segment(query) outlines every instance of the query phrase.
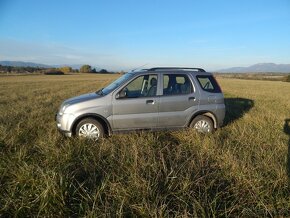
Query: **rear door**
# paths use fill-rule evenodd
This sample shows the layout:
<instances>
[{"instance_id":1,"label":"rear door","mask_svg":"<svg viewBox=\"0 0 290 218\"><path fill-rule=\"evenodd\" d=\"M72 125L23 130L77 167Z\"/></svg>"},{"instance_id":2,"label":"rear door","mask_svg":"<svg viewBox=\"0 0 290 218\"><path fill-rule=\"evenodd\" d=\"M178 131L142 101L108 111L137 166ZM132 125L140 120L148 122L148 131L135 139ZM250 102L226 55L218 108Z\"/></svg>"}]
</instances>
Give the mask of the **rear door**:
<instances>
[{"instance_id":1,"label":"rear door","mask_svg":"<svg viewBox=\"0 0 290 218\"><path fill-rule=\"evenodd\" d=\"M113 96L112 104L113 106L113 129L116 130L146 129L157 128L158 116L159 97L157 97L157 92L158 74L145 74L134 78L127 84L117 91Z\"/></svg>"},{"instance_id":2,"label":"rear door","mask_svg":"<svg viewBox=\"0 0 290 218\"><path fill-rule=\"evenodd\" d=\"M223 94L219 85L215 79L212 75L196 75L196 78L202 90L201 98L200 103L201 108L204 105L209 105L210 108L217 108L218 104L224 104L224 98Z\"/></svg>"},{"instance_id":3,"label":"rear door","mask_svg":"<svg viewBox=\"0 0 290 218\"><path fill-rule=\"evenodd\" d=\"M162 74L161 82L163 89L160 97L159 110L159 122L158 127L180 127L185 126L193 113L198 110L198 106L199 92L197 92L191 78L190 78L188 74L166 73Z\"/></svg>"},{"instance_id":4,"label":"rear door","mask_svg":"<svg viewBox=\"0 0 290 218\"><path fill-rule=\"evenodd\" d=\"M201 93L200 97L199 110L208 111L212 112L216 117L217 119L217 126L221 126L223 122L225 115L225 111L224 96L219 85L213 76L213 75L208 74L206 75L196 75L197 83L198 81L200 88L201 86Z\"/></svg>"}]
</instances>

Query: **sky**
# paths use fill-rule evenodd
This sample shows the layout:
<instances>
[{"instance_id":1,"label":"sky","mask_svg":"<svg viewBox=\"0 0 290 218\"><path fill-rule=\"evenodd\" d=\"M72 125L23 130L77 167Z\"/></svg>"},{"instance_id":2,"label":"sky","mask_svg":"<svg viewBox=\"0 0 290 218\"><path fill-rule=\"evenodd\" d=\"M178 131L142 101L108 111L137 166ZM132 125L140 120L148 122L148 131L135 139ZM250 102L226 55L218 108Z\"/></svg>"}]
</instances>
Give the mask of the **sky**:
<instances>
[{"instance_id":1,"label":"sky","mask_svg":"<svg viewBox=\"0 0 290 218\"><path fill-rule=\"evenodd\" d=\"M110 70L128 70L140 67L173 66L200 67L210 70L215 70L237 66L248 66L253 64L271 62L281 64L290 64L290 0L156 0L37 0L0 0L0 60L25 61L52 65L63 64L75 65L82 64L89 64L93 66Z\"/></svg>"}]
</instances>

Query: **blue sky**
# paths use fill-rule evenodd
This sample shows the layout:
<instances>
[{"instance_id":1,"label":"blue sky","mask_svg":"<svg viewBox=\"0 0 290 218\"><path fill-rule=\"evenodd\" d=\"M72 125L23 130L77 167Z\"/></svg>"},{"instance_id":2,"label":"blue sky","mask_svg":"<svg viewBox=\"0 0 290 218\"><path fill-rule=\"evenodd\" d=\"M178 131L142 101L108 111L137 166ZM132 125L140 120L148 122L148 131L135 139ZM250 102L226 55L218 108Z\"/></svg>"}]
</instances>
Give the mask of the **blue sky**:
<instances>
[{"instance_id":1,"label":"blue sky","mask_svg":"<svg viewBox=\"0 0 290 218\"><path fill-rule=\"evenodd\" d=\"M111 70L126 70L146 64L146 67L157 66L175 66L202 67L209 70L220 69L233 66L246 66L257 63L269 62L282 63L290 63L290 0L175 0L147 0L142 1L124 0L120 1L105 0L0 0L0 60L8 60L27 61L48 64L89 64L94 66Z\"/></svg>"}]
</instances>

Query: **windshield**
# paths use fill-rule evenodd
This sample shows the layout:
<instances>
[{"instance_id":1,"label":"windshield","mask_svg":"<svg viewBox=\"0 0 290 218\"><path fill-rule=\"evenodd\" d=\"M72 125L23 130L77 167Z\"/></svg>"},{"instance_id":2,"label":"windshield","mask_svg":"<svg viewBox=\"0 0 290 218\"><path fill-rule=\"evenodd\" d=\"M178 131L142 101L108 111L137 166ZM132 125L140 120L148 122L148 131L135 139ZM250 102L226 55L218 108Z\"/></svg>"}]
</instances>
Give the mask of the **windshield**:
<instances>
[{"instance_id":1,"label":"windshield","mask_svg":"<svg viewBox=\"0 0 290 218\"><path fill-rule=\"evenodd\" d=\"M125 74L110 84L108 86L101 90L102 94L106 95L115 89L120 85L129 79L135 74L132 73L127 73Z\"/></svg>"}]
</instances>

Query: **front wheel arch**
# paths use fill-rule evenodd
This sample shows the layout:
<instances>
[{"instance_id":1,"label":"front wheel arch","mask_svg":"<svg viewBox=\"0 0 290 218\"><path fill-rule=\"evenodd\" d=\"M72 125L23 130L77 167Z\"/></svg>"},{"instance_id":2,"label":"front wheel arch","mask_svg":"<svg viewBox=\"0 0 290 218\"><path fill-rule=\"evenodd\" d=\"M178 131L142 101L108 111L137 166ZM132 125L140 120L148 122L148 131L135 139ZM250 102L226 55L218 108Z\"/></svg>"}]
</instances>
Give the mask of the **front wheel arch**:
<instances>
[{"instance_id":1,"label":"front wheel arch","mask_svg":"<svg viewBox=\"0 0 290 218\"><path fill-rule=\"evenodd\" d=\"M90 118L84 118L86 119L82 119L78 124L76 128L76 136L81 137L89 138L94 140L96 141L104 137L104 128L102 124L98 121L96 119Z\"/></svg>"},{"instance_id":2,"label":"front wheel arch","mask_svg":"<svg viewBox=\"0 0 290 218\"><path fill-rule=\"evenodd\" d=\"M95 114L86 114L81 116L80 116L75 119L71 128L72 135L75 136L76 134L76 128L77 126L82 120L87 119L94 119L100 123L102 125L106 135L111 135L111 127L108 121L103 117L99 115Z\"/></svg>"}]
</instances>

